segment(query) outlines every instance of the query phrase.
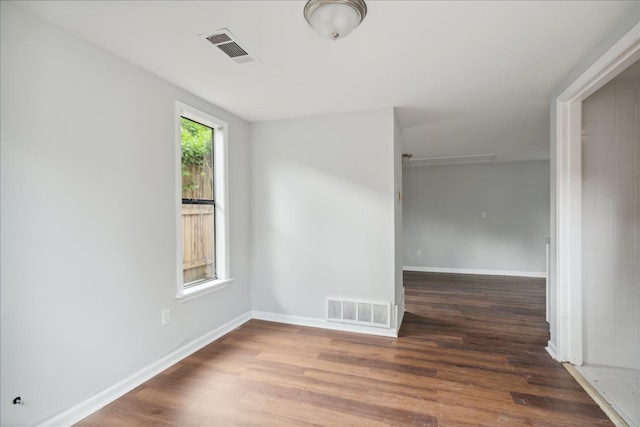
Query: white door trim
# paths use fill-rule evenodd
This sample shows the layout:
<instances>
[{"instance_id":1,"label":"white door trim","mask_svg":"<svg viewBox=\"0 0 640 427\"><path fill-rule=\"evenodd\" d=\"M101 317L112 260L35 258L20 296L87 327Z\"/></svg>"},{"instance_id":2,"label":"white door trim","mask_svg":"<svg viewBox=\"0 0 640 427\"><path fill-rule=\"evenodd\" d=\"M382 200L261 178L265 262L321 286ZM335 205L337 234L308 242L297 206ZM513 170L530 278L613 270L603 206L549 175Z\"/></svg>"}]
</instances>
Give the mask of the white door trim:
<instances>
[{"instance_id":1,"label":"white door trim","mask_svg":"<svg viewBox=\"0 0 640 427\"><path fill-rule=\"evenodd\" d=\"M627 67L640 58L640 24L637 24L564 91L556 99L557 112L556 149L556 214L557 222L556 245L556 287L557 315L556 319L557 345L557 359L581 366L583 360L582 327L582 302L581 209L582 175L581 171L582 109L582 101L592 94Z\"/></svg>"}]
</instances>

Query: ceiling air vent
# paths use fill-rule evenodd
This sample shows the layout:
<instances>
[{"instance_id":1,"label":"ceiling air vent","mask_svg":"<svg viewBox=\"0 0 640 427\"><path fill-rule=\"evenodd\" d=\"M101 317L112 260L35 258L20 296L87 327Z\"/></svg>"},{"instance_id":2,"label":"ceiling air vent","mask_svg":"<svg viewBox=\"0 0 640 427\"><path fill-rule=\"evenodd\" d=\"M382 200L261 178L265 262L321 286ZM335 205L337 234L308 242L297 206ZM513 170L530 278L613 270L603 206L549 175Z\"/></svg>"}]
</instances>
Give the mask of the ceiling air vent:
<instances>
[{"instance_id":1,"label":"ceiling air vent","mask_svg":"<svg viewBox=\"0 0 640 427\"><path fill-rule=\"evenodd\" d=\"M242 47L240 45L238 41L228 29L222 29L206 37L209 42L218 48L234 61L239 64L255 62L260 61L256 57L251 55Z\"/></svg>"}]
</instances>

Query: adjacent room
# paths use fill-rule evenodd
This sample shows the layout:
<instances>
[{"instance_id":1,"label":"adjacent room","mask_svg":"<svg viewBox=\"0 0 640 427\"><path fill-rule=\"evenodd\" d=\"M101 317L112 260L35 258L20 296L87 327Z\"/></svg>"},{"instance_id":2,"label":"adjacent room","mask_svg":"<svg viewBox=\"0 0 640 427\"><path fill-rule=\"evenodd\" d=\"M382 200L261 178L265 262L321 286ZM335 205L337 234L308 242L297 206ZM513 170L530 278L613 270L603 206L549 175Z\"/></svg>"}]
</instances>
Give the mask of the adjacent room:
<instances>
[{"instance_id":1,"label":"adjacent room","mask_svg":"<svg viewBox=\"0 0 640 427\"><path fill-rule=\"evenodd\" d=\"M2 0L0 10L0 426L223 425L320 425L525 426L640 425L640 14L640 0L492 1L275 0L271 1L40 1Z\"/></svg>"}]
</instances>

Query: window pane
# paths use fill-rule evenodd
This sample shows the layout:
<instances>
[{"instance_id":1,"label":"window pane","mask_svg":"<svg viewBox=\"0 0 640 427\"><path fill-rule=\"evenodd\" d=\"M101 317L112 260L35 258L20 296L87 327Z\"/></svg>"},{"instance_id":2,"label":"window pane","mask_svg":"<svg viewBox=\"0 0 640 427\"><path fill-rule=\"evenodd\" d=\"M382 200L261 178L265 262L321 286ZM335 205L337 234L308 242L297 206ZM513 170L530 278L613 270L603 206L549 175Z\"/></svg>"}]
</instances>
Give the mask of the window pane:
<instances>
[{"instance_id":1,"label":"window pane","mask_svg":"<svg viewBox=\"0 0 640 427\"><path fill-rule=\"evenodd\" d=\"M216 278L215 263L215 216L213 170L213 129L209 127L185 118L181 116L181 136L182 208L183 285L186 287L205 280Z\"/></svg>"},{"instance_id":2,"label":"window pane","mask_svg":"<svg viewBox=\"0 0 640 427\"><path fill-rule=\"evenodd\" d=\"M199 281L216 278L214 258L214 241L215 237L214 224L214 205L182 204L183 267L183 284L187 286Z\"/></svg>"},{"instance_id":3,"label":"window pane","mask_svg":"<svg viewBox=\"0 0 640 427\"><path fill-rule=\"evenodd\" d=\"M185 118L181 116L181 143L182 197L184 199L201 199L214 200L213 185L213 151L212 147L213 137L213 129Z\"/></svg>"}]
</instances>

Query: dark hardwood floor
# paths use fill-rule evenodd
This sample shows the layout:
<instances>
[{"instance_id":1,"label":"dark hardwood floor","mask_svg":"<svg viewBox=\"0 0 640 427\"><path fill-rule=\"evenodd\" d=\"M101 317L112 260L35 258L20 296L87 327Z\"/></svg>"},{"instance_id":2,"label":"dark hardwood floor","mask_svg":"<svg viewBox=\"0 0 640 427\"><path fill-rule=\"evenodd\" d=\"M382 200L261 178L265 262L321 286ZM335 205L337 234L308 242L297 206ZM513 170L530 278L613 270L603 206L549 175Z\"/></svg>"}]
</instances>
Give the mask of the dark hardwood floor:
<instances>
[{"instance_id":1,"label":"dark hardwood floor","mask_svg":"<svg viewBox=\"0 0 640 427\"><path fill-rule=\"evenodd\" d=\"M545 321L544 279L485 276L467 276L425 273L405 273L406 314L398 339L338 332L253 320L177 364L79 423L83 426L122 426L126 425L203 426L226 425L288 426L311 425L346 426L410 425L429 426L596 426L613 424L561 365L553 361L544 350L548 337L548 326Z\"/></svg>"}]
</instances>

